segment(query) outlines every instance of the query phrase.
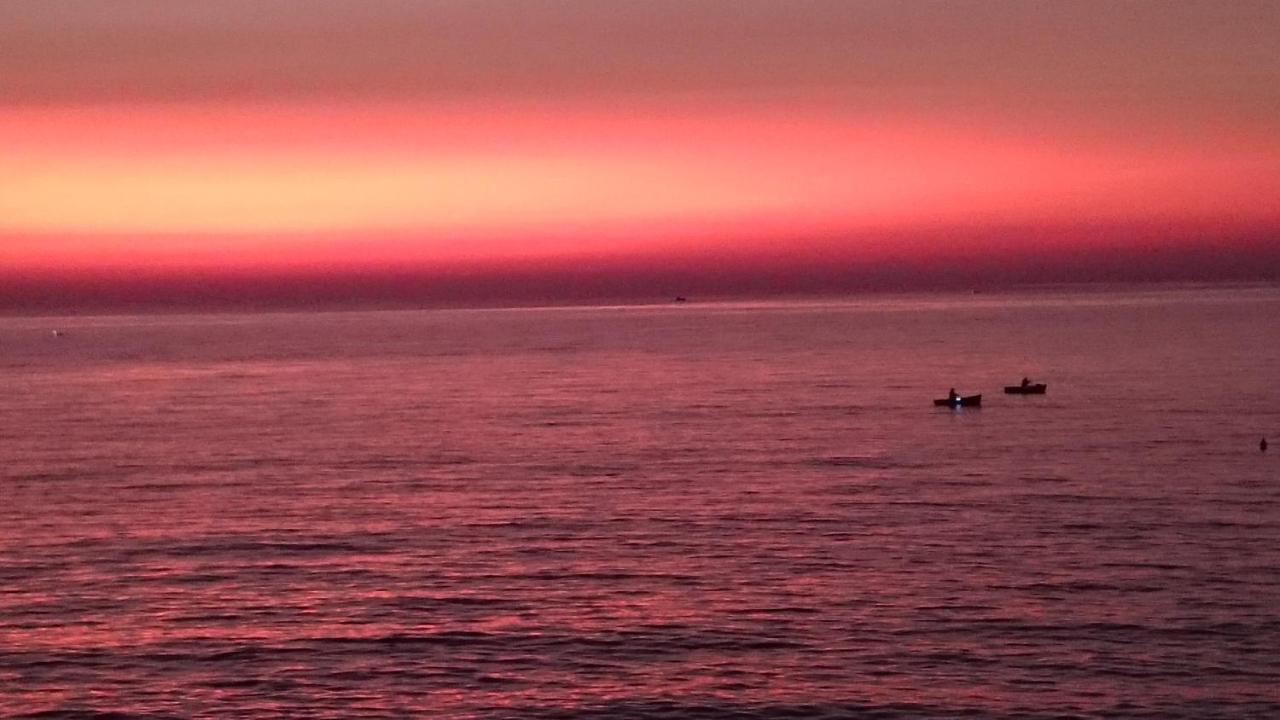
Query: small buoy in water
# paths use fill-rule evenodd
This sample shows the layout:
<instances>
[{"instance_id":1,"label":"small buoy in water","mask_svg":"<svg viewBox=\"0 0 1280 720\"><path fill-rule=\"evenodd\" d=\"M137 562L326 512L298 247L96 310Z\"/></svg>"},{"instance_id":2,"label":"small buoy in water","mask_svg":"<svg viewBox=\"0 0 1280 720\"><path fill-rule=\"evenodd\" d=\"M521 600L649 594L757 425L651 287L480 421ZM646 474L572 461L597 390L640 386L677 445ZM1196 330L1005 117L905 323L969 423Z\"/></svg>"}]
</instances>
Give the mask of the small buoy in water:
<instances>
[{"instance_id":1,"label":"small buoy in water","mask_svg":"<svg viewBox=\"0 0 1280 720\"><path fill-rule=\"evenodd\" d=\"M1265 452L1269 446L1265 437L1261 439L1259 445L1260 451Z\"/></svg>"},{"instance_id":2,"label":"small buoy in water","mask_svg":"<svg viewBox=\"0 0 1280 720\"><path fill-rule=\"evenodd\" d=\"M62 331L58 330L53 330L51 334L55 337L63 337L64 333Z\"/></svg>"}]
</instances>

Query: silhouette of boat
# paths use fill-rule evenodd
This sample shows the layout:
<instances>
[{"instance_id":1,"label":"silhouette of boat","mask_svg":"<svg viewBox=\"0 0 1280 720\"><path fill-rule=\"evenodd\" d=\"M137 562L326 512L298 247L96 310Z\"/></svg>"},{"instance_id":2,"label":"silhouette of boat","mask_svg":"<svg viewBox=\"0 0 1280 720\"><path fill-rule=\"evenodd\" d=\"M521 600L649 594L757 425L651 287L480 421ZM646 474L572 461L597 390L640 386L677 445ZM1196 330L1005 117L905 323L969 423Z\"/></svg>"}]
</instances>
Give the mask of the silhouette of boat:
<instances>
[{"instance_id":1,"label":"silhouette of boat","mask_svg":"<svg viewBox=\"0 0 1280 720\"><path fill-rule=\"evenodd\" d=\"M947 407L979 407L981 403L982 394L967 396L958 396L954 398L934 399L934 406Z\"/></svg>"},{"instance_id":2,"label":"silhouette of boat","mask_svg":"<svg viewBox=\"0 0 1280 720\"><path fill-rule=\"evenodd\" d=\"M1018 385L1004 386L1004 393L1009 394L1021 394L1025 395L1038 394L1045 394L1047 389L1047 383L1036 383L1034 384Z\"/></svg>"}]
</instances>

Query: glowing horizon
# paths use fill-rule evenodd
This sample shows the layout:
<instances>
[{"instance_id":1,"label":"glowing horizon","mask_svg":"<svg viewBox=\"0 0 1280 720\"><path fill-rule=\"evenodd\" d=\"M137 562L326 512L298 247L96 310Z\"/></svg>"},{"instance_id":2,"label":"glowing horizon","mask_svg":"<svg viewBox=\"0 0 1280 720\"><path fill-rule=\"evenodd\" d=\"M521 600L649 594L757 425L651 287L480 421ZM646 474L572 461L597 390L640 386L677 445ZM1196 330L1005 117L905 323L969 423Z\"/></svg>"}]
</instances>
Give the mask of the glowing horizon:
<instances>
[{"instance_id":1,"label":"glowing horizon","mask_svg":"<svg viewBox=\"0 0 1280 720\"><path fill-rule=\"evenodd\" d=\"M269 261L273 254L297 252L297 237L355 235L374 239L364 250L389 260L426 261L487 254L513 257L591 249L592 238L609 237L623 246L656 247L674 237L706 236L718 225L730 236L748 228L784 237L892 226L908 229L947 223L1181 220L1257 224L1275 219L1269 199L1280 196L1280 150L1242 133L1211 150L1170 140L1152 149L1101 143L1050 143L900 120L850 121L816 115L792 121L766 113L644 117L576 116L544 110L507 114L507 134L470 126L463 111L442 118L399 106L372 113L350 107L318 109L129 108L121 113L28 111L41 138L9 156L7 192L0 196L0 234L30 236L31 245L6 247L0 257L10 263L110 259L147 263L149 258L236 252L245 263ZM267 127L278 137L242 138L252 126ZM9 117L5 128L12 139L24 123ZM398 127L399 137L379 138L377 127ZM173 235L190 235L186 248L173 246ZM351 138L347 144L332 144L332 132ZM495 111L475 112L492 121Z\"/></svg>"}]
</instances>

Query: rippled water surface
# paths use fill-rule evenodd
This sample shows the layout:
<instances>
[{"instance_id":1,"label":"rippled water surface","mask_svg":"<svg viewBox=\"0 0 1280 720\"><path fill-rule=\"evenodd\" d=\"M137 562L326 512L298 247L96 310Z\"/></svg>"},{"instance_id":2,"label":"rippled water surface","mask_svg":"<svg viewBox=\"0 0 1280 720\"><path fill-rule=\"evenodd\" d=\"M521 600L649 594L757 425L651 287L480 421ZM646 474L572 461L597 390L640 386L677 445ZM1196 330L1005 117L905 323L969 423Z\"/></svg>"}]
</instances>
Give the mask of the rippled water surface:
<instances>
[{"instance_id":1,"label":"rippled water surface","mask_svg":"<svg viewBox=\"0 0 1280 720\"><path fill-rule=\"evenodd\" d=\"M693 718L1280 717L1280 290L1262 288L880 297L815 303L685 304L655 307L0 320L0 715L188 717ZM981 410L934 409L930 401L951 387L985 394ZM1010 397L999 391L1025 374L1050 383L1046 397Z\"/></svg>"}]
</instances>

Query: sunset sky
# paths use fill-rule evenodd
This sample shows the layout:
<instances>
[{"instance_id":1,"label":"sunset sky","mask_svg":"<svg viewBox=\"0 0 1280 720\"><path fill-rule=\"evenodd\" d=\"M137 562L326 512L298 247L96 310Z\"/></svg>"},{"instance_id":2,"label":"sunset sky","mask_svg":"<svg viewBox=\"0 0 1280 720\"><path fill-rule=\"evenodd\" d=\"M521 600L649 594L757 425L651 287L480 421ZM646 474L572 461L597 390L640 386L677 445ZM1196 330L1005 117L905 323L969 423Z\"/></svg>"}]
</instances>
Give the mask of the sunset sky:
<instances>
[{"instance_id":1,"label":"sunset sky","mask_svg":"<svg viewBox=\"0 0 1280 720\"><path fill-rule=\"evenodd\" d=\"M926 266L948 257L980 257L989 265L1087 268L1099 256L1122 264L1193 247L1187 261L1211 279L1247 266L1263 278L1280 266L1280 4L1269 0L1149 2L914 2L867 0L426 0L218 0L209 2L46 0L0 3L0 268L10 304L44 287L32 278L348 273L568 272L588 261L616 273L677 268L689 284L732 267L744 279L806 256L822 267L874 268L878 262ZM1215 249L1233 260L1214 266Z\"/></svg>"}]
</instances>

